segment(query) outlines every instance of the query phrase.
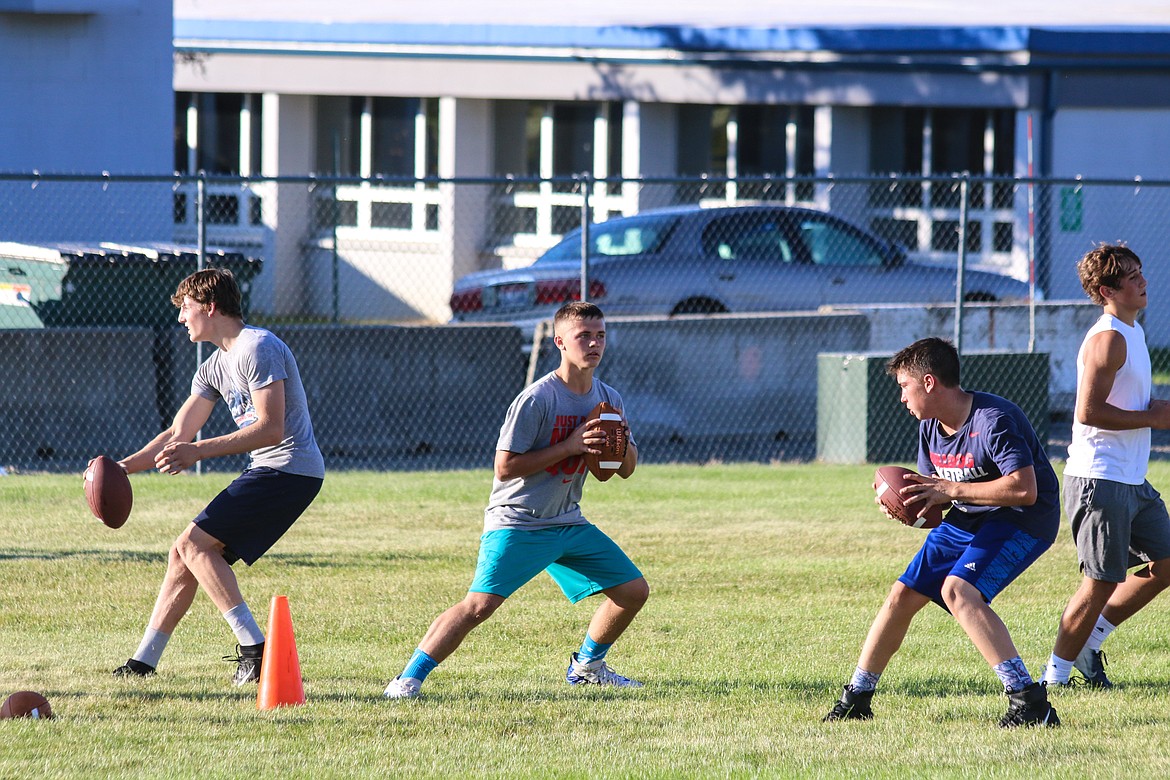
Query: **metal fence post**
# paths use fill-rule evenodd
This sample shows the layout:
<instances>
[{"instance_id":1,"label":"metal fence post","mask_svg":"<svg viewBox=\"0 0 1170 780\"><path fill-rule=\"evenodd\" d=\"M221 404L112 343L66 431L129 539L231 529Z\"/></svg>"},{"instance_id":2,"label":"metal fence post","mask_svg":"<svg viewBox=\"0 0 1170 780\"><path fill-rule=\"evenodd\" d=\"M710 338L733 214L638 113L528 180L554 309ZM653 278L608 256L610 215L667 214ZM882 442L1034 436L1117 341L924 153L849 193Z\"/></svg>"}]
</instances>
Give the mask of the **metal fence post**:
<instances>
[{"instance_id":1,"label":"metal fence post","mask_svg":"<svg viewBox=\"0 0 1170 780\"><path fill-rule=\"evenodd\" d=\"M206 246L206 202L206 171L199 170L196 187L196 270L201 271L205 268ZM196 371L203 362L203 342L196 342ZM202 475L202 461L197 461L195 465L196 474ZM202 429L196 432L195 441L203 440Z\"/></svg>"},{"instance_id":2,"label":"metal fence post","mask_svg":"<svg viewBox=\"0 0 1170 780\"><path fill-rule=\"evenodd\" d=\"M340 321L340 264L338 244L339 203L338 196L338 185L335 179L330 190L331 198L330 208L331 224L330 244L331 250L331 321L335 324Z\"/></svg>"},{"instance_id":3,"label":"metal fence post","mask_svg":"<svg viewBox=\"0 0 1170 780\"><path fill-rule=\"evenodd\" d=\"M592 184L591 173L587 172L579 176L583 194L581 216L581 277L580 298L583 302L589 300L589 277L588 264L590 244L590 202L589 195Z\"/></svg>"},{"instance_id":4,"label":"metal fence post","mask_svg":"<svg viewBox=\"0 0 1170 780\"><path fill-rule=\"evenodd\" d=\"M960 217L958 231L958 246L956 284L956 299L954 333L954 343L957 351L962 355L962 325L964 297L964 279L967 244L967 227L969 204L969 174L965 173L960 178Z\"/></svg>"}]
</instances>

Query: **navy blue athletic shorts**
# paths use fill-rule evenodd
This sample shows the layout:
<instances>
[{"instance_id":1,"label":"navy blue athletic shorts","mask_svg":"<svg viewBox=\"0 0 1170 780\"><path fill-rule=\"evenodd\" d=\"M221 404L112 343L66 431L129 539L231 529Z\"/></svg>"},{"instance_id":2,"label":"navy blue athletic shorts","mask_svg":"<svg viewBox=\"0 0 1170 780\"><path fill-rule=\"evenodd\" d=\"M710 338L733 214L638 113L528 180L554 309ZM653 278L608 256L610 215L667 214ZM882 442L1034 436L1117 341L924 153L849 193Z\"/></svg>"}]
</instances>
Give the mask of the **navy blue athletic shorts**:
<instances>
[{"instance_id":1,"label":"navy blue athletic shorts","mask_svg":"<svg viewBox=\"0 0 1170 780\"><path fill-rule=\"evenodd\" d=\"M241 559L250 566L279 540L312 502L322 487L323 479L286 473L267 467L257 467L245 471L216 496L193 521L199 528L225 545L224 556L230 565Z\"/></svg>"}]
</instances>

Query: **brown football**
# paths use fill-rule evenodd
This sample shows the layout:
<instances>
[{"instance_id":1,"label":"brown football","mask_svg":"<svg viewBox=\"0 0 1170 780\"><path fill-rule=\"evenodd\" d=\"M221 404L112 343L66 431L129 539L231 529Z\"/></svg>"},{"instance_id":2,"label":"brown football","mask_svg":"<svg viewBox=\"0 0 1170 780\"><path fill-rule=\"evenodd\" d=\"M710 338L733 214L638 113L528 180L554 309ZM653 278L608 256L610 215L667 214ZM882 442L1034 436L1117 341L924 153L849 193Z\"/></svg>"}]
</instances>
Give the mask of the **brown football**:
<instances>
[{"instance_id":1,"label":"brown football","mask_svg":"<svg viewBox=\"0 0 1170 780\"><path fill-rule=\"evenodd\" d=\"M133 500L131 485L126 473L118 463L108 456L102 455L91 460L85 473L84 484L86 498L91 512L107 526L116 529L121 527L126 521L131 511Z\"/></svg>"},{"instance_id":2,"label":"brown football","mask_svg":"<svg viewBox=\"0 0 1170 780\"><path fill-rule=\"evenodd\" d=\"M889 513L906 525L918 528L935 528L943 521L943 505L932 506L923 518L916 517L922 506L917 502L908 507L904 502L899 490L906 485L917 484L906 478L910 475L918 475L914 470L898 466L884 466L876 470L874 484L879 500Z\"/></svg>"},{"instance_id":3,"label":"brown football","mask_svg":"<svg viewBox=\"0 0 1170 780\"><path fill-rule=\"evenodd\" d=\"M600 481L606 481L621 467L626 455L628 443L628 432L620 411L606 402L601 402L591 412L586 421L602 419L600 429L606 433L606 439L598 456L587 452L584 456L586 465L592 475Z\"/></svg>"},{"instance_id":4,"label":"brown football","mask_svg":"<svg viewBox=\"0 0 1170 780\"><path fill-rule=\"evenodd\" d=\"M39 693L32 691L19 691L9 696L0 707L0 719L17 718L49 719L53 717L52 711L48 700Z\"/></svg>"}]
</instances>

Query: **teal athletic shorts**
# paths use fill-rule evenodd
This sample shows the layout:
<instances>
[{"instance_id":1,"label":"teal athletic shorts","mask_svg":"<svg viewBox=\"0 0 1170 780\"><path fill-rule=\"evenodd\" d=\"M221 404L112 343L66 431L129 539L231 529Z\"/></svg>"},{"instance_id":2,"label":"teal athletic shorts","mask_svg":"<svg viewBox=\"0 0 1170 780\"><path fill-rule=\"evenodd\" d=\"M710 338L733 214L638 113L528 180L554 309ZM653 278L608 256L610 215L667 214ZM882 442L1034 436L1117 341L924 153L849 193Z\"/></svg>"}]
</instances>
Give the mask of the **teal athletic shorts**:
<instances>
[{"instance_id":1,"label":"teal athletic shorts","mask_svg":"<svg viewBox=\"0 0 1170 780\"><path fill-rule=\"evenodd\" d=\"M507 598L542 571L546 570L570 602L575 603L594 594L639 578L643 575L618 545L593 524L582 524L531 530L505 529L490 530L482 535L475 577L469 591L492 594Z\"/></svg>"}]
</instances>

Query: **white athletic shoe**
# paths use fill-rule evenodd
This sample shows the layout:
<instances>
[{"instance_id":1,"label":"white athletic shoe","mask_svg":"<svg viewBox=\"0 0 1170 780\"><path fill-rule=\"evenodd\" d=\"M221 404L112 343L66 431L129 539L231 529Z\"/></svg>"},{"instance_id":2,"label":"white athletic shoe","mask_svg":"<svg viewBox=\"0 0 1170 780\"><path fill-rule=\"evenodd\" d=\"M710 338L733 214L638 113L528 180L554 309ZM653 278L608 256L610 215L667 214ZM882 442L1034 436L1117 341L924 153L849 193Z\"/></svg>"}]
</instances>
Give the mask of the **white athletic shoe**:
<instances>
[{"instance_id":1,"label":"white athletic shoe","mask_svg":"<svg viewBox=\"0 0 1170 780\"><path fill-rule=\"evenodd\" d=\"M566 674L566 681L572 685L582 685L589 684L622 687L643 687L642 683L619 674L610 669L603 660L593 665L586 665L578 663L577 654L573 652Z\"/></svg>"},{"instance_id":2,"label":"white athletic shoe","mask_svg":"<svg viewBox=\"0 0 1170 780\"><path fill-rule=\"evenodd\" d=\"M390 699L411 699L416 698L420 695L421 681L415 678L403 678L398 676L388 684L384 692L384 697Z\"/></svg>"}]
</instances>

